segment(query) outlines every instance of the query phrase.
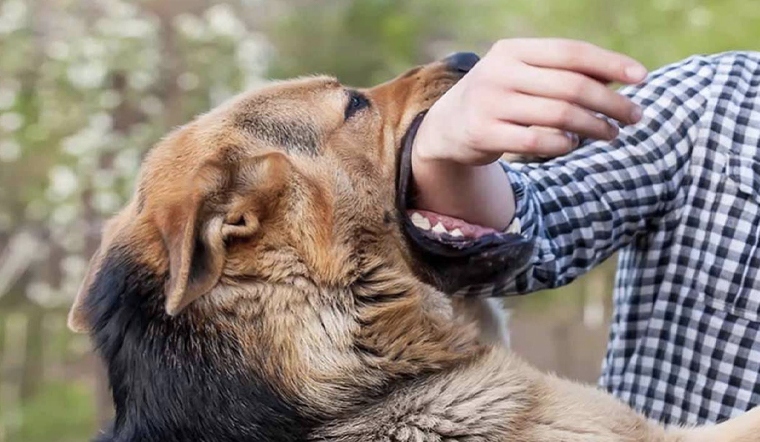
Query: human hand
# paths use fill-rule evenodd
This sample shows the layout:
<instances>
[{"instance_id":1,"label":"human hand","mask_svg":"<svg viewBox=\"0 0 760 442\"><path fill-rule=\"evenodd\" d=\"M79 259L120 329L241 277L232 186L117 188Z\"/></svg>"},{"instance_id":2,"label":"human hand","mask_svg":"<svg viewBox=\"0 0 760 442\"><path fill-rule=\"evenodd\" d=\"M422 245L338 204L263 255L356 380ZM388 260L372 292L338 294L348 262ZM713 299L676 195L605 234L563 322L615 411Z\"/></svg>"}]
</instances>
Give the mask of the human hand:
<instances>
[{"instance_id":1,"label":"human hand","mask_svg":"<svg viewBox=\"0 0 760 442\"><path fill-rule=\"evenodd\" d=\"M611 140L617 136L618 128L595 114L600 114L625 124L637 123L641 117L641 109L625 97L607 87L610 82L630 84L642 81L647 73L645 67L631 58L584 42L556 39L512 39L499 41L468 73L431 107L420 126L413 146L412 169L417 190L416 208L458 217L472 223L502 229L511 219L514 212L514 198L506 176L495 161L505 154L533 157L550 157L565 154L577 146L579 137Z\"/></svg>"},{"instance_id":2,"label":"human hand","mask_svg":"<svg viewBox=\"0 0 760 442\"><path fill-rule=\"evenodd\" d=\"M557 156L568 152L577 144L578 136L597 139L612 139L617 136L617 127L593 114L598 113L625 124L636 123L641 117L641 110L627 98L608 88L609 82L636 83L644 79L647 71L641 64L629 57L584 42L556 39L511 39L498 41L474 68L433 105L421 125L415 143L415 157L424 160L445 160L471 165L481 165L495 161L504 153L532 156Z\"/></svg>"}]
</instances>

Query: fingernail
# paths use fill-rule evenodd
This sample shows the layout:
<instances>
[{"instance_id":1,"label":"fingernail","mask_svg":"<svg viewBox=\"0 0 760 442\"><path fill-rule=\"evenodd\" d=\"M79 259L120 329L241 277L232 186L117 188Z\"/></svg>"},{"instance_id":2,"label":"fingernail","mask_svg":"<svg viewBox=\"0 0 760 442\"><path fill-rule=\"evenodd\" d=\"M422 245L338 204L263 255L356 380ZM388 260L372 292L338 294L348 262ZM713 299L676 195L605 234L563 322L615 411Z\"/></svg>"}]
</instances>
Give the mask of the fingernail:
<instances>
[{"instance_id":1,"label":"fingernail","mask_svg":"<svg viewBox=\"0 0 760 442\"><path fill-rule=\"evenodd\" d=\"M627 77L632 81L637 82L643 80L647 73L646 68L640 65L632 65L627 67L625 71Z\"/></svg>"},{"instance_id":2,"label":"fingernail","mask_svg":"<svg viewBox=\"0 0 760 442\"><path fill-rule=\"evenodd\" d=\"M573 147L576 147L579 143L579 137L576 133L566 131L565 133L566 137L570 139Z\"/></svg>"},{"instance_id":3,"label":"fingernail","mask_svg":"<svg viewBox=\"0 0 760 442\"><path fill-rule=\"evenodd\" d=\"M630 115L631 121L632 123L636 123L640 121L642 117L642 110L637 104L632 110Z\"/></svg>"},{"instance_id":4,"label":"fingernail","mask_svg":"<svg viewBox=\"0 0 760 442\"><path fill-rule=\"evenodd\" d=\"M613 124L609 123L608 123L610 138L613 139L617 137L619 133L619 127Z\"/></svg>"}]
</instances>

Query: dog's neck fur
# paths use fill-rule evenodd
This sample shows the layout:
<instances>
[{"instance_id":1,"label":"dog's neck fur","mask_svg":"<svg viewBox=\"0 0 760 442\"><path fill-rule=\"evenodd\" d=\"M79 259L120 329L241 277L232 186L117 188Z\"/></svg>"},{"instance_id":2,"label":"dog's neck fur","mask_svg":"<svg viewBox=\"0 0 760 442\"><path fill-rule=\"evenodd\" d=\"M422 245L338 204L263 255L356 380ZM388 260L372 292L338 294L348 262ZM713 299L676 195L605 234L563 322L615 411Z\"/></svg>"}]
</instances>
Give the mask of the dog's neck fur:
<instances>
[{"instance_id":1,"label":"dog's neck fur","mask_svg":"<svg viewBox=\"0 0 760 442\"><path fill-rule=\"evenodd\" d=\"M165 314L161 294L166 280L135 261L126 251L111 250L95 283L88 302L95 346L107 365L116 411L113 429L101 440L222 441L249 440L301 440L316 426L357 405L380 401L406 380L438 372L475 356L480 351L473 333L454 329L445 310L449 307L442 296L410 276L379 262L349 287L322 292L307 283L278 286L267 284L240 288L248 291L245 299L276 303L291 296L294 302L273 314L269 306L260 310L251 307L249 320L238 317L222 319L225 315L239 315L240 308L226 309L223 297L211 296L174 318ZM280 387L291 391L279 391L265 380L281 377ZM320 415L302 413L305 408L322 411ZM229 302L241 302L238 296L229 296Z\"/></svg>"},{"instance_id":2,"label":"dog's neck fur","mask_svg":"<svg viewBox=\"0 0 760 442\"><path fill-rule=\"evenodd\" d=\"M186 314L170 317L164 313L162 293L166 280L134 260L128 253L117 249L111 251L104 261L100 277L95 280L87 306L92 327L92 336L98 352L106 363L116 414L110 433L101 437L102 441L173 441L302 440L316 420L298 412L296 405L287 402L263 379L250 371L235 335L218 324L198 320L190 309Z\"/></svg>"}]
</instances>

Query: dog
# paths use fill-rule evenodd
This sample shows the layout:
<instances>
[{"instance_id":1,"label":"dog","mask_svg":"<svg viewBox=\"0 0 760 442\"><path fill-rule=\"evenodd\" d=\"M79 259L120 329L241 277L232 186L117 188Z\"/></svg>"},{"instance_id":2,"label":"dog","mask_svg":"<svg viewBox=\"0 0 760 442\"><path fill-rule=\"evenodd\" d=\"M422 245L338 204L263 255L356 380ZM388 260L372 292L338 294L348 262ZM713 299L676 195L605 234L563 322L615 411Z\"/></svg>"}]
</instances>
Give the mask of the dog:
<instances>
[{"instance_id":1,"label":"dog","mask_svg":"<svg viewBox=\"0 0 760 442\"><path fill-rule=\"evenodd\" d=\"M458 220L432 214L446 230L415 228L406 204L415 196L409 181L409 157L413 136L427 109L478 61L474 54L458 54L411 70L393 80L370 89L348 89L332 77L316 76L275 83L240 95L170 133L146 154L131 201L105 225L102 239L69 315L69 327L88 334L106 367L115 407L114 422L96 437L97 441L343 441L509 441L532 442L616 441L748 442L760 439L760 413L757 409L713 427L663 428L602 391L540 373L504 349L500 320L492 301L450 298L449 294L478 281L507 276L525 266L534 245L515 233L487 232Z\"/></svg>"}]
</instances>

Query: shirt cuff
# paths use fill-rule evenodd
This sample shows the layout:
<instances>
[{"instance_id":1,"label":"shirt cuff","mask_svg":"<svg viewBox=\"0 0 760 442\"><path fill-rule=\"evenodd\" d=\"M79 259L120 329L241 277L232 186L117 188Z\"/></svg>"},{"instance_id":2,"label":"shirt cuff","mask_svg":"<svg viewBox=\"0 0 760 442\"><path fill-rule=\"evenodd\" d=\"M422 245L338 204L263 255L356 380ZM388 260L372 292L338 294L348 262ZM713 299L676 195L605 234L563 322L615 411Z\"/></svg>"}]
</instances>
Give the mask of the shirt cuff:
<instances>
[{"instance_id":1,"label":"shirt cuff","mask_svg":"<svg viewBox=\"0 0 760 442\"><path fill-rule=\"evenodd\" d=\"M528 191L523 175L511 165L504 161L499 161L505 172L512 187L515 203L515 213L511 222L505 231L507 233L512 233L521 234L525 236L535 236L536 232L536 218L535 211L530 210Z\"/></svg>"}]
</instances>

